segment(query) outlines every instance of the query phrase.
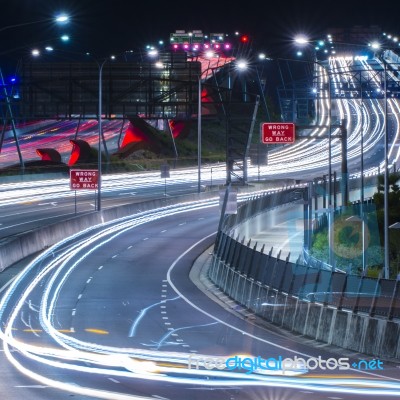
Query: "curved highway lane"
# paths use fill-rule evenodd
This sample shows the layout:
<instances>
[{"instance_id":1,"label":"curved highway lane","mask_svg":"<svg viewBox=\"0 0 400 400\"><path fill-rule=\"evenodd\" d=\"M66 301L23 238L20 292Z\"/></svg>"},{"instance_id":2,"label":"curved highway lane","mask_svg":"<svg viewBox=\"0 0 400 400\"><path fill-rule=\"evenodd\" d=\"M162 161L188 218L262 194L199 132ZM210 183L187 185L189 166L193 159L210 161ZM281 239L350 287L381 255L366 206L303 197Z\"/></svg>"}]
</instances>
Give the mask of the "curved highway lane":
<instances>
[{"instance_id":1,"label":"curved highway lane","mask_svg":"<svg viewBox=\"0 0 400 400\"><path fill-rule=\"evenodd\" d=\"M89 229L49 248L34 260L11 282L0 303L1 334L5 356L28 380L26 385L15 384L19 376L10 379L9 400L26 397L36 399L45 398L50 387L57 388L53 400L62 399L68 393L100 399L162 399L181 400L206 398L218 400L236 400L280 398L312 399L374 399L378 396L399 397L400 384L396 367L387 362L380 371L360 371L353 367L339 371L339 365L358 361L356 355L347 356L281 332L277 328L260 326L250 319L243 319L214 302L189 280L189 271L195 258L212 244L219 220L218 199L213 200L185 203L135 215ZM256 368L255 360L269 360L268 368ZM314 368L315 359L322 362L320 370ZM290 364L296 357L304 359ZM285 359L283 366L278 362Z\"/></svg>"}]
</instances>

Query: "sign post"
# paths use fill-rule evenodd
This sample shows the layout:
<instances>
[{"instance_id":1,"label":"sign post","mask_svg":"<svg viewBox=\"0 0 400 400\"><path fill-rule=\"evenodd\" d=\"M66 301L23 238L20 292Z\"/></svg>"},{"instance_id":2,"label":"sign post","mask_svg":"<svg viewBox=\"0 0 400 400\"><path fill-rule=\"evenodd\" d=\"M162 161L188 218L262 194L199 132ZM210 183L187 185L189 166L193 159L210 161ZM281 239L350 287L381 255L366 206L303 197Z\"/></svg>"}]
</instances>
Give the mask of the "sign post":
<instances>
[{"instance_id":1,"label":"sign post","mask_svg":"<svg viewBox=\"0 0 400 400\"><path fill-rule=\"evenodd\" d=\"M167 188L166 179L170 177L170 167L168 164L164 164L160 166L161 178L164 178L165 182L165 188L164 195L166 198L167 194Z\"/></svg>"},{"instance_id":2,"label":"sign post","mask_svg":"<svg viewBox=\"0 0 400 400\"><path fill-rule=\"evenodd\" d=\"M278 144L276 143L285 144L293 144L295 141L295 123L261 123L261 142L265 144Z\"/></svg>"},{"instance_id":3,"label":"sign post","mask_svg":"<svg viewBox=\"0 0 400 400\"><path fill-rule=\"evenodd\" d=\"M98 190L99 172L98 170L80 169L70 169L70 189L75 191L75 215L77 210L76 201L76 191L84 189L87 190Z\"/></svg>"}]
</instances>

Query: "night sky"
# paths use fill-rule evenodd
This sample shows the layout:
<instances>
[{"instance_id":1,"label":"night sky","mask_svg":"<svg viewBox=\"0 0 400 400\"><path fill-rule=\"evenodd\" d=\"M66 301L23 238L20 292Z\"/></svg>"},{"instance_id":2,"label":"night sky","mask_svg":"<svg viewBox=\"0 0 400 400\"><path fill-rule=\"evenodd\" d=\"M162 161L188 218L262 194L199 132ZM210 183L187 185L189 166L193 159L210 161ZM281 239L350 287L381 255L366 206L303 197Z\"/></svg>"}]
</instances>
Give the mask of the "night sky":
<instances>
[{"instance_id":1,"label":"night sky","mask_svg":"<svg viewBox=\"0 0 400 400\"><path fill-rule=\"evenodd\" d=\"M261 0L235 2L217 1L205 1L105 0L0 0L0 29L6 26L50 18L62 10L71 16L71 23L62 27L56 26L50 22L43 22L0 31L0 65L17 60L27 53L28 49L41 44L51 44L55 47L62 45L56 40L63 32L70 35L70 42L61 46L68 46L69 51L84 52L89 51L98 57L102 57L128 50L135 50L162 40L168 43L170 34L178 29L187 30L199 29L206 33L217 32L232 34L236 31L248 34L252 41L252 46L274 56L289 49L293 35L299 32L306 32L315 37L324 35L331 27L350 27L356 25L368 26L377 25L389 33L400 34L400 2L376 2L376 7L371 7L369 2L361 1L305 1Z\"/></svg>"}]
</instances>

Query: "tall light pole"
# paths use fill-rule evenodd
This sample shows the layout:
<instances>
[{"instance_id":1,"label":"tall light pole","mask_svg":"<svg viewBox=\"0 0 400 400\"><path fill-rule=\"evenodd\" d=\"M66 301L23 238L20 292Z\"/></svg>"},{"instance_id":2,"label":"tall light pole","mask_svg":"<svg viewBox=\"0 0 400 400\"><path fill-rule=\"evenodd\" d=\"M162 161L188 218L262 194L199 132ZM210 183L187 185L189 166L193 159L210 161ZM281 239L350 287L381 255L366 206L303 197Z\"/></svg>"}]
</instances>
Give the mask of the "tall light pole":
<instances>
[{"instance_id":1,"label":"tall light pole","mask_svg":"<svg viewBox=\"0 0 400 400\"><path fill-rule=\"evenodd\" d=\"M388 115L387 83L387 63L383 54L382 51L378 58L382 61L383 67L383 79L384 101L384 278L389 280L390 274L389 268L390 264L389 241L389 168L388 150L389 144ZM375 51L381 48L380 44L377 42L373 42L371 46Z\"/></svg>"},{"instance_id":2,"label":"tall light pole","mask_svg":"<svg viewBox=\"0 0 400 400\"><path fill-rule=\"evenodd\" d=\"M103 68L107 60L106 58L101 62L96 61L99 69L98 84L98 188L97 195L98 193L97 204L97 211L101 211L101 196L102 174L102 164L101 143L103 134L102 129L102 76Z\"/></svg>"},{"instance_id":3,"label":"tall light pole","mask_svg":"<svg viewBox=\"0 0 400 400\"><path fill-rule=\"evenodd\" d=\"M388 153L388 144L389 140L388 135L389 135L388 128L387 116L388 112L387 97L387 69L386 62L382 56L382 60L384 69L383 74L384 72L384 128L385 126L384 135L384 275L385 279L389 279L389 265L390 261L389 252L389 225L388 216L389 204L388 200L389 194L389 176Z\"/></svg>"},{"instance_id":4,"label":"tall light pole","mask_svg":"<svg viewBox=\"0 0 400 400\"><path fill-rule=\"evenodd\" d=\"M197 149L198 171L198 193L202 192L201 191L201 178L202 156L202 79L203 75L207 80L208 70L212 72L214 78L215 78L214 71L227 65L224 62L221 66L217 61L217 65L211 67L210 65L212 60L214 56L213 52L208 52L205 56L209 61L208 65L205 69L201 69L197 77L198 91L197 115L198 117L197 123L198 137Z\"/></svg>"},{"instance_id":5,"label":"tall light pole","mask_svg":"<svg viewBox=\"0 0 400 400\"><path fill-rule=\"evenodd\" d=\"M202 141L202 97L201 95L202 93L202 89L201 78L202 74L201 71L198 77L198 193L202 192L201 191L201 159L202 151L201 147Z\"/></svg>"},{"instance_id":6,"label":"tall light pole","mask_svg":"<svg viewBox=\"0 0 400 400\"><path fill-rule=\"evenodd\" d=\"M323 71L327 78L328 106L328 194L328 203L327 208L329 224L328 231L328 262L334 271L334 239L333 224L334 218L332 201L332 197L335 196L335 189L332 184L332 110L331 101L332 103L331 94L332 93L331 86L331 81L329 67L327 67L317 60L316 54L316 50L324 46L324 42L320 41L317 46L313 51L313 65L319 66ZM294 40L297 45L304 46L310 44L310 40L304 35L298 35ZM323 78L322 83L322 87L325 86Z\"/></svg>"}]
</instances>

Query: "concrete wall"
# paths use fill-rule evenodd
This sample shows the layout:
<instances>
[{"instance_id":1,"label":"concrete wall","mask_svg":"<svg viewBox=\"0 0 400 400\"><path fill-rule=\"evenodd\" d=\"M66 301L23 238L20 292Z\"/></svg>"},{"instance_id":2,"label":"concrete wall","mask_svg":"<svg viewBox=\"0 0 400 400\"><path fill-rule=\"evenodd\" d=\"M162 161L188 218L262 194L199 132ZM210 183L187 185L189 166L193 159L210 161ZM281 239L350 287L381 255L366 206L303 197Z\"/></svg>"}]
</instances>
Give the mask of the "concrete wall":
<instances>
[{"instance_id":1,"label":"concrete wall","mask_svg":"<svg viewBox=\"0 0 400 400\"><path fill-rule=\"evenodd\" d=\"M396 321L378 317L372 317L366 314L358 314L338 309L318 303L306 301L290 295L276 291L238 273L228 273L233 268L214 256L209 272L209 277L219 288L224 289L223 283L226 276L233 277L227 292L232 298L266 320L285 329L309 338L357 352L385 359L400 359L400 321ZM257 293L253 298L245 298L242 293L246 293L251 297L251 293ZM253 299L257 297L257 302Z\"/></svg>"},{"instance_id":2,"label":"concrete wall","mask_svg":"<svg viewBox=\"0 0 400 400\"><path fill-rule=\"evenodd\" d=\"M0 246L0 272L20 260L26 257L42 250L60 241L89 227L104 223L143 211L154 209L183 202L189 202L218 196L218 192L205 192L205 193L174 197L170 197L164 198L112 208L77 216L61 222L44 226L35 230L15 236L9 238L3 241Z\"/></svg>"}]
</instances>

